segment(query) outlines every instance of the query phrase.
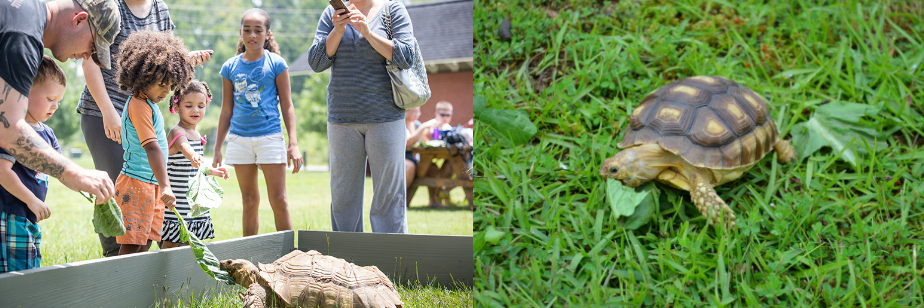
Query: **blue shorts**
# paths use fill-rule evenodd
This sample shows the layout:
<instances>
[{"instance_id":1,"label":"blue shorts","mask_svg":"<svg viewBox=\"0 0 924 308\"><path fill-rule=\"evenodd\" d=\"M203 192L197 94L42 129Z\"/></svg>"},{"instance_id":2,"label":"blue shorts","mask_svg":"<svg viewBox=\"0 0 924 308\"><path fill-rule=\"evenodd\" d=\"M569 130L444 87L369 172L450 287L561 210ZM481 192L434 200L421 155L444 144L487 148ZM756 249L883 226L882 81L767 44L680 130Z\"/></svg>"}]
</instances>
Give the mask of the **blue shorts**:
<instances>
[{"instance_id":1,"label":"blue shorts","mask_svg":"<svg viewBox=\"0 0 924 308\"><path fill-rule=\"evenodd\" d=\"M23 217L2 212L0 212L0 264L0 273L4 273L12 271L20 271L40 267L41 263L41 254L39 248L42 236L40 227L36 224Z\"/></svg>"}]
</instances>

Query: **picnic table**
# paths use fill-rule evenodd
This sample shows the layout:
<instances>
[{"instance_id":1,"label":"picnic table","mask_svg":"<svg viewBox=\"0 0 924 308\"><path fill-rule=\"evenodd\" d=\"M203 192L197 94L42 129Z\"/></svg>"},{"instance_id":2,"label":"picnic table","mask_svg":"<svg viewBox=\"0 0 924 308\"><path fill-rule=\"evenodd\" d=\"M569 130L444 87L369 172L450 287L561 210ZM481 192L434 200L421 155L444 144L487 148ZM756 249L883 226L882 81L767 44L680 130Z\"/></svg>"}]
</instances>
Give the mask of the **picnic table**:
<instances>
[{"instance_id":1,"label":"picnic table","mask_svg":"<svg viewBox=\"0 0 924 308\"><path fill-rule=\"evenodd\" d=\"M450 189L457 187L463 187L469 205L473 206L473 180L472 175L467 172L466 161L463 159L471 153L472 149L471 145L465 145L461 147L455 146L427 147L415 147L410 150L416 154L420 154L420 159L417 165L415 178L408 189L407 194L407 205L409 206L411 201L419 186L434 187L434 188L443 187ZM427 171L431 168L441 168L432 162L435 159L444 159L444 164L449 164L455 179L443 177L427 177Z\"/></svg>"}]
</instances>

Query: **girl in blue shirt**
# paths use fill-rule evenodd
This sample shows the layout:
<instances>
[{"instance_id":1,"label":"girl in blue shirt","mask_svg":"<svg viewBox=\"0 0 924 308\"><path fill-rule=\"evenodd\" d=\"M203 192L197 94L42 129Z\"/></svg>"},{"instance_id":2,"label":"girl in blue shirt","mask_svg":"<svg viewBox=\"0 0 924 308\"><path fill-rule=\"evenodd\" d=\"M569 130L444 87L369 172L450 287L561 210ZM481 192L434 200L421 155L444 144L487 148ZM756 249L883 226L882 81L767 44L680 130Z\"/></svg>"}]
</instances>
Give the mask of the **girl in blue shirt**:
<instances>
[{"instance_id":1,"label":"girl in blue shirt","mask_svg":"<svg viewBox=\"0 0 924 308\"><path fill-rule=\"evenodd\" d=\"M300 170L302 158L298 149L294 108L291 98L289 77L285 60L279 54L279 49L270 30L271 22L269 16L264 10L255 8L246 11L242 16L238 54L224 63L220 72L223 78L223 96L213 163L216 168L223 163L234 165L243 200L243 236L256 235L259 227L258 210L260 200L257 175L258 169L263 169L269 201L274 214L276 230L292 230L292 225L287 205L285 172L287 163L293 166L293 174ZM286 145L279 119L281 113L289 140ZM226 137L228 141L227 157L223 157L221 149Z\"/></svg>"}]
</instances>

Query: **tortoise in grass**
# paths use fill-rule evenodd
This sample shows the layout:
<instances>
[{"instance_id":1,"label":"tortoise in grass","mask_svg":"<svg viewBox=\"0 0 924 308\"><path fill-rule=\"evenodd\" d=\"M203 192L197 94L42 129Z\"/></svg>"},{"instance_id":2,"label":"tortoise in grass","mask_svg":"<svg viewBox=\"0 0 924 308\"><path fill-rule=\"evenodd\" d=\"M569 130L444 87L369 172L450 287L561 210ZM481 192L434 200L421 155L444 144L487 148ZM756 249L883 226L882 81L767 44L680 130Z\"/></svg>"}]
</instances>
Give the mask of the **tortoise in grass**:
<instances>
[{"instance_id":1,"label":"tortoise in grass","mask_svg":"<svg viewBox=\"0 0 924 308\"><path fill-rule=\"evenodd\" d=\"M259 269L250 262L242 259L221 261L220 268L227 271L239 285L247 288L246 292L240 295L245 307L358 307L400 307L404 305L394 286L386 276L375 266L361 267L342 259L324 255L314 250L306 252L295 250L270 264L259 264Z\"/></svg>"},{"instance_id":2,"label":"tortoise in grass","mask_svg":"<svg viewBox=\"0 0 924 308\"><path fill-rule=\"evenodd\" d=\"M618 146L622 150L613 157L605 160L600 171L602 176L622 181L627 186L636 187L647 181L656 180L676 188L689 191L693 202L699 211L714 225L723 222L730 227L735 226L735 214L714 190L714 186L735 180L771 151L776 151L779 162L790 162L795 156L794 148L786 140L780 139L778 129L770 117L767 105L763 98L750 89L725 78L716 76L696 76L683 79L662 87L650 93L632 113L627 131Z\"/></svg>"}]
</instances>

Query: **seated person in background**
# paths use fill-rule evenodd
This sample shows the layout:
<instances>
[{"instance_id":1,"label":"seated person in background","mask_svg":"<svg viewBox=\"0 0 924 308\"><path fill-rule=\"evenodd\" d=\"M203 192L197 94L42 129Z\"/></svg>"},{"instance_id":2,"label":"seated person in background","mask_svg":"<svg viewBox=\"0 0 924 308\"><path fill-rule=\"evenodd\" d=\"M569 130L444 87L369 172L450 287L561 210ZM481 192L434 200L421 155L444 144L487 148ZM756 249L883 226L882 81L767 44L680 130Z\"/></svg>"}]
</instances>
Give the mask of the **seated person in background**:
<instances>
[{"instance_id":1,"label":"seated person in background","mask_svg":"<svg viewBox=\"0 0 924 308\"><path fill-rule=\"evenodd\" d=\"M440 139L440 130L451 130L452 126L449 124L452 118L453 107L451 103L446 101L441 101L436 104L435 118L422 125L433 125L432 135L434 139ZM432 188L428 188L430 198L430 207L441 208L445 207L444 203L450 203L448 191L444 187ZM433 177L450 178L452 175L452 170L448 162L444 162L439 169L434 168L430 168L427 173L427 177Z\"/></svg>"},{"instance_id":2,"label":"seated person in background","mask_svg":"<svg viewBox=\"0 0 924 308\"><path fill-rule=\"evenodd\" d=\"M430 132L437 122L430 122L426 125L421 124L418 120L421 113L420 108L416 107L405 111L406 116L405 120L406 124L406 137L407 137L405 162L406 168L406 188L410 186L414 179L416 174L416 166L419 160L410 149L419 142L426 141L427 137L425 133ZM413 198L413 196L407 196L407 198Z\"/></svg>"},{"instance_id":3,"label":"seated person in background","mask_svg":"<svg viewBox=\"0 0 924 308\"><path fill-rule=\"evenodd\" d=\"M36 223L51 216L51 209L44 203L47 193L49 175L26 167L19 162L4 149L0 149L0 249L3 257L0 263L0 273L25 270L40 267L41 261L40 243L42 238L41 228ZM25 120L51 147L60 153L60 148L52 129L43 123L55 112L65 92L66 80L64 72L51 57L44 55L35 75L28 97L28 104Z\"/></svg>"}]
</instances>

